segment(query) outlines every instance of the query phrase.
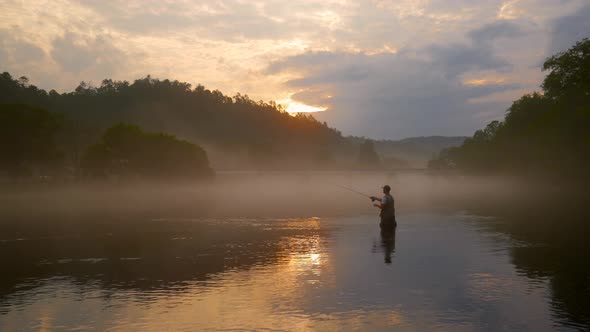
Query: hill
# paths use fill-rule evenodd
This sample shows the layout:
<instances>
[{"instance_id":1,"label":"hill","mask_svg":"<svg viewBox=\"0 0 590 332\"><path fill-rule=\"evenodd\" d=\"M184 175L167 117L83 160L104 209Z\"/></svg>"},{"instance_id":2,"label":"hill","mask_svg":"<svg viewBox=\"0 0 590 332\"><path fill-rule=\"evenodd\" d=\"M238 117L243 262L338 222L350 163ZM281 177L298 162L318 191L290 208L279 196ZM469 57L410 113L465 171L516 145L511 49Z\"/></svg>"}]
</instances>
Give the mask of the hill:
<instances>
[{"instance_id":1,"label":"hill","mask_svg":"<svg viewBox=\"0 0 590 332\"><path fill-rule=\"evenodd\" d=\"M386 168L425 168L429 160L440 153L442 150L462 145L467 137L458 136L454 137L440 136L429 136L427 137L414 137L397 140L376 140L374 144L376 152L378 153L384 163ZM358 144L366 138L350 137L351 141Z\"/></svg>"},{"instance_id":2,"label":"hill","mask_svg":"<svg viewBox=\"0 0 590 332\"><path fill-rule=\"evenodd\" d=\"M26 76L16 79L6 72L0 75L0 103L19 103L31 105L64 115L66 131L61 141L68 159L77 165L83 151L99 139L104 130L120 122L135 124L151 132L166 132L205 147L215 168L272 168L329 167L340 164L334 161L337 156L350 153L350 144L338 131L316 120L310 115L290 115L274 102L253 101L246 95L227 96L217 90L211 91L200 85L194 88L188 83L176 81L155 79L149 76L131 82L106 79L97 87L83 82L73 91L60 94L53 90L46 91L28 83Z\"/></svg>"},{"instance_id":3,"label":"hill","mask_svg":"<svg viewBox=\"0 0 590 332\"><path fill-rule=\"evenodd\" d=\"M105 130L121 122L137 125L149 132L165 132L199 145L206 150L214 169L324 169L379 168L379 165L367 165L368 161L359 162L360 151L367 138L345 137L337 130L307 114L292 115L273 102L254 101L246 95L227 96L216 90L211 91L200 85L193 88L190 84L177 81L155 79L149 76L131 82L106 79L97 87L83 82L73 91L62 93L40 89L29 83L27 77L15 78L6 72L0 75L0 103L19 103L41 108L64 115L63 132L57 140L72 168L78 166L86 149L98 141ZM386 140L376 141L372 145L382 161L381 168L424 168L427 161L444 149L460 145L465 138L432 136L411 138L396 141Z\"/></svg>"},{"instance_id":4,"label":"hill","mask_svg":"<svg viewBox=\"0 0 590 332\"><path fill-rule=\"evenodd\" d=\"M375 146L378 153L384 158L392 156L408 161L411 167L426 167L429 160L445 149L461 145L465 141L466 137L456 136L451 137L441 136L429 136L427 137L413 137L395 141L389 140L381 140L375 142Z\"/></svg>"}]
</instances>

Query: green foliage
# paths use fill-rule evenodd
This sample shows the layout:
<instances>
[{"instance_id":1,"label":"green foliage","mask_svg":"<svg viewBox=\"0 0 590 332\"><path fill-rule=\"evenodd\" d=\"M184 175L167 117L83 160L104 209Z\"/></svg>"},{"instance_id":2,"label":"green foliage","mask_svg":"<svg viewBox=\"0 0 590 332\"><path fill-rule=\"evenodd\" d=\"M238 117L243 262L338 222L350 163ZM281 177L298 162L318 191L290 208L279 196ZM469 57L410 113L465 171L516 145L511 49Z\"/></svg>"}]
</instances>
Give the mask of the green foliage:
<instances>
[{"instance_id":1,"label":"green foliage","mask_svg":"<svg viewBox=\"0 0 590 332\"><path fill-rule=\"evenodd\" d=\"M550 71L542 85L544 93L533 93L522 97L513 103L506 113L504 121L493 121L484 130L479 130L460 147L444 150L437 158L430 162L430 168L454 168L471 171L483 172L514 171L532 174L542 173L575 178L586 175L590 163L590 40L584 39L569 50L549 58L545 63L543 68Z\"/></svg>"},{"instance_id":2,"label":"green foliage","mask_svg":"<svg viewBox=\"0 0 590 332\"><path fill-rule=\"evenodd\" d=\"M82 162L82 167L92 174L126 176L136 176L173 178L198 177L208 176L212 174L206 152L198 146L165 133L148 133L141 130L138 126L126 124L117 124L105 132L100 143L90 146L87 151Z\"/></svg>"},{"instance_id":3,"label":"green foliage","mask_svg":"<svg viewBox=\"0 0 590 332\"><path fill-rule=\"evenodd\" d=\"M61 116L49 112L40 108L21 104L0 104L0 171L12 176L30 173L41 168L46 168L59 161L62 156L55 143L55 136L60 128L62 121Z\"/></svg>"},{"instance_id":4,"label":"green foliage","mask_svg":"<svg viewBox=\"0 0 590 332\"><path fill-rule=\"evenodd\" d=\"M577 100L582 97L587 101L590 97L590 40L584 39L575 44L573 47L566 51L558 54L547 59L543 66L543 70L549 70L550 72L545 79L542 86L546 96L553 99L574 98Z\"/></svg>"}]
</instances>

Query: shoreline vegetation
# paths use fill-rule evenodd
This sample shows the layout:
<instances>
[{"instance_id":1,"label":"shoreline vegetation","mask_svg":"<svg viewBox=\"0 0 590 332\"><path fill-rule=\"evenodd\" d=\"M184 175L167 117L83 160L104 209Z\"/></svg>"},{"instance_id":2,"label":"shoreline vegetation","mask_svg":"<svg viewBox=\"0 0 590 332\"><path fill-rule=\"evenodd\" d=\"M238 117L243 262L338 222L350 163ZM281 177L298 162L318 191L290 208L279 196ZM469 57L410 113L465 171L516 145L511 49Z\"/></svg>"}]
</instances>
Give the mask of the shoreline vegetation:
<instances>
[{"instance_id":1,"label":"shoreline vegetation","mask_svg":"<svg viewBox=\"0 0 590 332\"><path fill-rule=\"evenodd\" d=\"M436 170L454 170L475 174L517 174L527 177L533 177L539 180L556 179L570 183L584 183L590 179L590 97L590 40L584 38L568 50L548 58L543 65L543 70L548 72L541 86L542 91L525 95L513 103L507 111L503 121L492 121L483 129L477 131L460 146L445 149L435 158L429 162L429 168Z\"/></svg>"}]
</instances>

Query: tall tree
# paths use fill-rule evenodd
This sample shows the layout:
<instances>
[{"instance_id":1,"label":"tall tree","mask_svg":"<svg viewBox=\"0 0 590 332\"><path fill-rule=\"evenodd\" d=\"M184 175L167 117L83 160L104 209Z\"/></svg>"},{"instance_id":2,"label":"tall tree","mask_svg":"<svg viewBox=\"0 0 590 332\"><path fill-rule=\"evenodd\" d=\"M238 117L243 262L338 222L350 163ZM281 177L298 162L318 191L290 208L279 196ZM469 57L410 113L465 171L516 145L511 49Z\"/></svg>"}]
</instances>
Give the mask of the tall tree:
<instances>
[{"instance_id":1,"label":"tall tree","mask_svg":"<svg viewBox=\"0 0 590 332\"><path fill-rule=\"evenodd\" d=\"M443 151L438 158L430 164L434 168L440 168L444 165L470 171L514 171L530 174L539 173L571 178L590 177L587 170L590 166L590 40L584 39L568 50L548 58L543 67L548 73L542 84L543 93L534 93L526 95L515 101L507 111L504 121L493 121L484 130L479 130L460 147Z\"/></svg>"}]
</instances>

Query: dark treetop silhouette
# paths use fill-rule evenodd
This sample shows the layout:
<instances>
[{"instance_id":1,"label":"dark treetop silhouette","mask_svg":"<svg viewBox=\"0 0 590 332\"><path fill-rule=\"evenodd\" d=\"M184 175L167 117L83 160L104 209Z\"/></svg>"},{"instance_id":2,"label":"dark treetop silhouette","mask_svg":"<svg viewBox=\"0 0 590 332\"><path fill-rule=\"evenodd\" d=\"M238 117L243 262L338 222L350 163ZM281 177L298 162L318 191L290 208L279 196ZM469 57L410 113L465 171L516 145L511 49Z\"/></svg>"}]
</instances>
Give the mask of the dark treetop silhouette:
<instances>
[{"instance_id":1,"label":"dark treetop silhouette","mask_svg":"<svg viewBox=\"0 0 590 332\"><path fill-rule=\"evenodd\" d=\"M160 133L146 133L136 126L125 124L118 124L108 129L104 135L100 143L90 146L82 161L82 168L86 171L96 175L104 175L109 174L123 176L136 175L148 177L167 178L178 176L183 177L200 177L207 176L212 174L207 156L204 150L198 146L189 142L180 140L171 135Z\"/></svg>"},{"instance_id":2,"label":"dark treetop silhouette","mask_svg":"<svg viewBox=\"0 0 590 332\"><path fill-rule=\"evenodd\" d=\"M336 153L356 153L357 149L336 130L328 127L326 123L320 123L310 115L300 114L293 116L284 111L282 107L273 102L253 101L246 95L227 96L216 90L212 92L200 85L193 89L190 84L177 81L155 79L149 76L132 82L104 79L98 88L83 82L72 92L60 94L53 90L48 92L30 84L25 76L15 80L9 73L0 74L0 103L23 103L46 109L54 113L62 113L65 117L63 148L68 159L78 160L86 148L97 141L104 130L120 122L136 124L150 131L170 133L189 141L207 145L216 150L220 150L244 157L260 167L273 167L305 160L316 166L329 165Z\"/></svg>"},{"instance_id":3,"label":"dark treetop silhouette","mask_svg":"<svg viewBox=\"0 0 590 332\"><path fill-rule=\"evenodd\" d=\"M454 168L467 171L486 172L511 172L549 175L561 178L566 177L574 179L587 178L590 160L590 40L584 39L567 51L551 57L544 63L543 69L549 72L542 85L543 92L528 94L515 101L507 111L504 121L494 121L487 125L485 129L479 130L460 147L443 150L438 157L430 162L430 168Z\"/></svg>"},{"instance_id":4,"label":"dark treetop silhouette","mask_svg":"<svg viewBox=\"0 0 590 332\"><path fill-rule=\"evenodd\" d=\"M440 137L425 138L414 141L381 141L375 147L371 140L363 137L345 137L337 130L307 114L290 115L279 105L273 102L253 101L246 95L227 96L216 90L212 92L200 85L193 89L190 84L177 81L155 79L149 76L131 82L106 79L97 87L83 81L73 92L59 93L54 90L46 91L30 84L26 76L16 79L6 72L0 75L0 103L23 103L64 115L63 126L57 138L57 142L64 155L67 166L76 170L87 148L99 141L104 130L118 123L131 123L153 132L166 132L188 141L201 145L208 153L214 168L237 169L253 168L258 169L347 169L406 168L410 166L405 159L412 159L414 167L445 147L459 144L463 139L447 141Z\"/></svg>"}]
</instances>

